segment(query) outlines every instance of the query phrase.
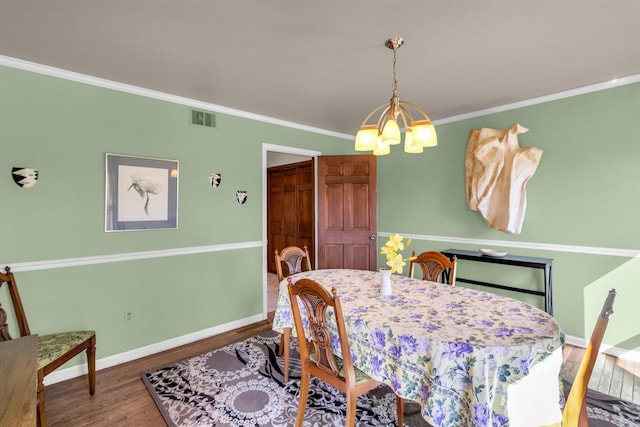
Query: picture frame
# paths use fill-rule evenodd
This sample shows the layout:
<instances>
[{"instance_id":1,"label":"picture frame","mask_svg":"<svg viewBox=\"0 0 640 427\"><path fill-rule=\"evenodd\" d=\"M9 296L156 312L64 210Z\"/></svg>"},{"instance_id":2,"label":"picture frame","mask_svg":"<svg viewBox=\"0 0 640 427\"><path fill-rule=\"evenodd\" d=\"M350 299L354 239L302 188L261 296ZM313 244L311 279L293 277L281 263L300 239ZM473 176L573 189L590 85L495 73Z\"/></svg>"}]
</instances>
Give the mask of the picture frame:
<instances>
[{"instance_id":1,"label":"picture frame","mask_svg":"<svg viewBox=\"0 0 640 427\"><path fill-rule=\"evenodd\" d=\"M118 154L106 153L105 182L105 232L122 231L132 231L166 229L178 229L178 180L179 162L175 160L131 156Z\"/></svg>"}]
</instances>

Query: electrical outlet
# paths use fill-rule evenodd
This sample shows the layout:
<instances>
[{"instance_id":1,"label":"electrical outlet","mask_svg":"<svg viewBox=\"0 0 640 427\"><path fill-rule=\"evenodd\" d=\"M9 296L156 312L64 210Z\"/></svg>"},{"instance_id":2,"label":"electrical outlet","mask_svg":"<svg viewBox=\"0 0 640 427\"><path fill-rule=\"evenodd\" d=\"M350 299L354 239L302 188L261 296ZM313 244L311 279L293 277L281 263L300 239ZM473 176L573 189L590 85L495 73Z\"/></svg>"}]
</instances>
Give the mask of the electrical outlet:
<instances>
[{"instance_id":1,"label":"electrical outlet","mask_svg":"<svg viewBox=\"0 0 640 427\"><path fill-rule=\"evenodd\" d=\"M135 319L134 314L132 311L128 311L124 313L124 322L127 323L132 323L134 320Z\"/></svg>"}]
</instances>

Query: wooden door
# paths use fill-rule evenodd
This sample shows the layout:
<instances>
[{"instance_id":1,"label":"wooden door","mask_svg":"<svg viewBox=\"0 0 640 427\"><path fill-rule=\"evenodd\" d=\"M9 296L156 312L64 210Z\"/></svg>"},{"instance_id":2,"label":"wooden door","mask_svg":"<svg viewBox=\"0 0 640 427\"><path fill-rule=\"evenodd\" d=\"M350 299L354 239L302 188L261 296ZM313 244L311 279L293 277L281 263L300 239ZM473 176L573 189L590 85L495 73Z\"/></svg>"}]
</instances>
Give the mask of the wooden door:
<instances>
[{"instance_id":1,"label":"wooden door","mask_svg":"<svg viewBox=\"0 0 640 427\"><path fill-rule=\"evenodd\" d=\"M267 176L267 233L268 239L267 252L268 272L276 273L274 254L275 250L281 250L288 246L307 247L313 261L315 252L314 243L314 212L315 208L314 197L314 179L313 160L273 167L268 169Z\"/></svg>"},{"instance_id":2,"label":"wooden door","mask_svg":"<svg viewBox=\"0 0 640 427\"><path fill-rule=\"evenodd\" d=\"M377 270L377 165L375 155L350 155L348 156L319 156L317 165L318 171L318 268L346 268L368 270Z\"/></svg>"}]
</instances>

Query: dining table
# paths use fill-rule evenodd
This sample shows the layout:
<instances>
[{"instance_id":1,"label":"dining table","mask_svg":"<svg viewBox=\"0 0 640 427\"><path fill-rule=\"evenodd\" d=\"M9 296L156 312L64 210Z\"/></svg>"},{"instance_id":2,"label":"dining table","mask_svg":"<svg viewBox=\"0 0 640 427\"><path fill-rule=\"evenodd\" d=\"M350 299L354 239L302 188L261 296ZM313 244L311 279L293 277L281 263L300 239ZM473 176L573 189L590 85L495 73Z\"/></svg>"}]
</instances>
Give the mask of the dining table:
<instances>
[{"instance_id":1,"label":"dining table","mask_svg":"<svg viewBox=\"0 0 640 427\"><path fill-rule=\"evenodd\" d=\"M325 269L303 272L289 276L292 283L303 278L311 279L329 288L335 287L341 302L352 359L356 367L372 377L390 386L395 393L404 399L419 403L423 418L433 426L500 426L521 427L550 425L561 423L563 398L560 374L564 335L554 318L537 307L515 299L479 290L416 279L396 274L392 274L392 295L381 296L381 274L377 271L342 269ZM293 332L294 323L285 279L279 285L278 301L272 328L279 333ZM333 313L328 311L328 325L336 333Z\"/></svg>"}]
</instances>

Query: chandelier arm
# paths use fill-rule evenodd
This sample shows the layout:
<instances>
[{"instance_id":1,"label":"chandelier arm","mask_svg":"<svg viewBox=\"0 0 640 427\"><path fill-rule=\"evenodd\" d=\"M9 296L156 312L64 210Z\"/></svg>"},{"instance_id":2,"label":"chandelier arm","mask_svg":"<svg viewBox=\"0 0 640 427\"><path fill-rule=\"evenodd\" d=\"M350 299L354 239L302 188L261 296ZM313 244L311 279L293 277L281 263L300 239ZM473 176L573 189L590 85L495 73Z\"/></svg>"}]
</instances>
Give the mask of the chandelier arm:
<instances>
[{"instance_id":1,"label":"chandelier arm","mask_svg":"<svg viewBox=\"0 0 640 427\"><path fill-rule=\"evenodd\" d=\"M388 104L384 104L376 108L366 117L362 123L361 127L365 126L366 124L369 120L375 113L379 111L385 107L389 108L389 106Z\"/></svg>"},{"instance_id":2,"label":"chandelier arm","mask_svg":"<svg viewBox=\"0 0 640 427\"><path fill-rule=\"evenodd\" d=\"M431 120L424 110L418 106L412 103L404 101L401 101L401 104L404 104L409 106L413 108L423 115L425 119L431 121ZM406 112L406 108L403 107L405 110ZM413 122L413 117L412 120Z\"/></svg>"},{"instance_id":3,"label":"chandelier arm","mask_svg":"<svg viewBox=\"0 0 640 427\"><path fill-rule=\"evenodd\" d=\"M408 109L404 106L401 104L405 103L401 101L399 106L400 110L400 114L402 115L404 124L405 124L405 128L407 127L407 123L405 115L409 117L409 123L412 123L414 120L412 115Z\"/></svg>"},{"instance_id":4,"label":"chandelier arm","mask_svg":"<svg viewBox=\"0 0 640 427\"><path fill-rule=\"evenodd\" d=\"M408 110L401 105L400 105L399 109L398 114L402 119L402 120L404 127L405 132L408 127L409 129L406 118L405 114L409 116L410 120L410 124L413 121L411 117L411 115Z\"/></svg>"}]
</instances>

